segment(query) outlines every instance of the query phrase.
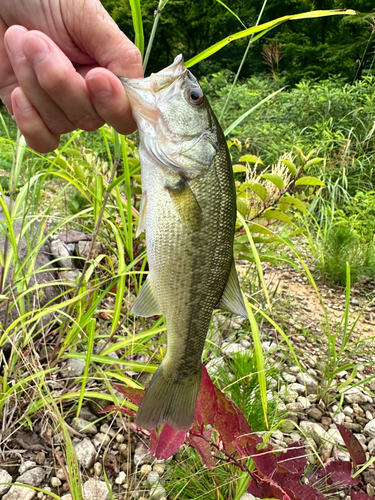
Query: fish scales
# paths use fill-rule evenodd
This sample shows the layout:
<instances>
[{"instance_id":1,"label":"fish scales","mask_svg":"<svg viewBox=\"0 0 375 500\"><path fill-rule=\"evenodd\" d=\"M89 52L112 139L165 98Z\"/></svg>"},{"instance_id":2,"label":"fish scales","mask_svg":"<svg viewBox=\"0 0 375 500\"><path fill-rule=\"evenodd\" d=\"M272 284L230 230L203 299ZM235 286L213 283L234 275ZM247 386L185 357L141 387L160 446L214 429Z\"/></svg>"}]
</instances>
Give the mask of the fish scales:
<instances>
[{"instance_id":1,"label":"fish scales","mask_svg":"<svg viewBox=\"0 0 375 500\"><path fill-rule=\"evenodd\" d=\"M233 261L233 243L236 214L236 197L231 162L224 135L195 78L184 68L182 57L178 56L170 67L144 80L123 80L139 130L143 196L140 223L144 225L149 266L149 276L133 308L134 314L145 316L164 313L167 329L167 354L150 383L137 414L137 425L148 429L158 427L164 420L176 429L188 429L192 423L201 376L201 358L212 313L224 296L223 308L246 316ZM202 101L199 105L194 100ZM197 124L191 122L196 118Z\"/></svg>"}]
</instances>

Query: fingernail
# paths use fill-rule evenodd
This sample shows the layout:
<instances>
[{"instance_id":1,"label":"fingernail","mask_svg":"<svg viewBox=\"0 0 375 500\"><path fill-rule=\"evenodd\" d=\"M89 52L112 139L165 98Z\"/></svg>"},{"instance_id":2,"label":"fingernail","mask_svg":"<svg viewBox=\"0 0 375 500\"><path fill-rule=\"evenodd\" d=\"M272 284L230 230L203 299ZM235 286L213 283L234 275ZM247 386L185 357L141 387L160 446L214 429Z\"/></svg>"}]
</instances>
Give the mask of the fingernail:
<instances>
[{"instance_id":1,"label":"fingernail","mask_svg":"<svg viewBox=\"0 0 375 500\"><path fill-rule=\"evenodd\" d=\"M16 98L15 96L15 101L16 105L21 112L24 113L29 111L33 108L29 100L24 94L23 92L18 92Z\"/></svg>"},{"instance_id":2,"label":"fingernail","mask_svg":"<svg viewBox=\"0 0 375 500\"><path fill-rule=\"evenodd\" d=\"M22 50L22 40L27 30L18 26L14 26L8 30L6 34L5 41L7 49L11 56L15 59L19 59L24 57Z\"/></svg>"},{"instance_id":3,"label":"fingernail","mask_svg":"<svg viewBox=\"0 0 375 500\"><path fill-rule=\"evenodd\" d=\"M48 44L42 37L37 35L31 32L25 39L24 46L24 52L26 57L30 64L35 65L39 64L40 62L44 60L46 56L50 54L50 48Z\"/></svg>"},{"instance_id":4,"label":"fingernail","mask_svg":"<svg viewBox=\"0 0 375 500\"><path fill-rule=\"evenodd\" d=\"M110 83L106 77L100 74L96 74L87 78L86 82L88 86L90 91L94 97L99 98L104 98L110 96L112 93L112 87Z\"/></svg>"}]
</instances>

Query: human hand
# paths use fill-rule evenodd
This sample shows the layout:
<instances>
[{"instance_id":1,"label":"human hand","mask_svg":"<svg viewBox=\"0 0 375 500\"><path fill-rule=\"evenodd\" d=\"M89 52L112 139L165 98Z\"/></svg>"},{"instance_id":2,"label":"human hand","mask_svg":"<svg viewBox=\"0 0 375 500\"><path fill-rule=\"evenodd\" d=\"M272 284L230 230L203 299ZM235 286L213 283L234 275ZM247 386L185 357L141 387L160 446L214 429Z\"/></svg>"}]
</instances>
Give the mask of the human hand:
<instances>
[{"instance_id":1,"label":"human hand","mask_svg":"<svg viewBox=\"0 0 375 500\"><path fill-rule=\"evenodd\" d=\"M61 134L80 128L89 131L95 130L106 122L113 126L119 133L126 134L136 130L136 125L132 116L128 99L122 84L115 75L136 78L143 77L141 56L137 48L119 29L98 0L5 0L0 0L0 97L15 120L28 145L39 152L50 152L58 146Z\"/></svg>"}]
</instances>

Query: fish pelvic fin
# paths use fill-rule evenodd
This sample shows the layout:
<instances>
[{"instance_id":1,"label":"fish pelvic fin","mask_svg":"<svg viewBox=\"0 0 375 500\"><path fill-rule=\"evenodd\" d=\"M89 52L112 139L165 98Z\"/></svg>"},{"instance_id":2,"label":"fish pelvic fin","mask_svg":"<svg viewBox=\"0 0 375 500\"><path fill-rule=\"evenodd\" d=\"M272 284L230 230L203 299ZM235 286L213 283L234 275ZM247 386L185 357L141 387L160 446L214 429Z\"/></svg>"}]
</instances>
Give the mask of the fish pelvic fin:
<instances>
[{"instance_id":1,"label":"fish pelvic fin","mask_svg":"<svg viewBox=\"0 0 375 500\"><path fill-rule=\"evenodd\" d=\"M248 319L248 316L242 295L235 266L234 260L233 260L231 269L227 284L222 296L222 297L217 305L217 307L225 311L228 311L236 315L241 316Z\"/></svg>"},{"instance_id":2,"label":"fish pelvic fin","mask_svg":"<svg viewBox=\"0 0 375 500\"><path fill-rule=\"evenodd\" d=\"M154 429L166 421L173 429L181 430L188 430L193 422L196 404L202 373L200 365L198 371L190 376L183 378L176 372L168 369L163 361L154 375L149 386L144 395L136 415L136 422L139 427L146 429Z\"/></svg>"},{"instance_id":3,"label":"fish pelvic fin","mask_svg":"<svg viewBox=\"0 0 375 500\"><path fill-rule=\"evenodd\" d=\"M156 297L150 276L148 276L145 283L142 287L138 296L131 310L131 313L137 316L146 317L157 315L161 315L162 313Z\"/></svg>"}]
</instances>

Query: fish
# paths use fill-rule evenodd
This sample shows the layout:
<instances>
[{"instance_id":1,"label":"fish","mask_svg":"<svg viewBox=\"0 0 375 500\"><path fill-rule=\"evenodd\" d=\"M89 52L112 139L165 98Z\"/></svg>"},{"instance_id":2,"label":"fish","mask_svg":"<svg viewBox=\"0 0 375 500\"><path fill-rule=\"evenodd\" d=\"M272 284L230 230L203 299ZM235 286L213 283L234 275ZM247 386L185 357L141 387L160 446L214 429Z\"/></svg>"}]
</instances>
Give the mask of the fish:
<instances>
[{"instance_id":1,"label":"fish","mask_svg":"<svg viewBox=\"0 0 375 500\"><path fill-rule=\"evenodd\" d=\"M219 308L247 318L246 311L234 263L233 246L236 218L236 196L232 165L224 134L197 80L185 66L183 58L180 54L170 66L144 79L129 79L120 77L128 96L131 108L139 130L139 154L141 166L142 194L137 236L145 230L149 274L132 308L132 314L143 317L164 315L167 329L167 353L151 380L136 414L136 425L145 429L153 429L166 422L175 429L188 430L192 425L202 373L201 359L213 310Z\"/></svg>"}]
</instances>

